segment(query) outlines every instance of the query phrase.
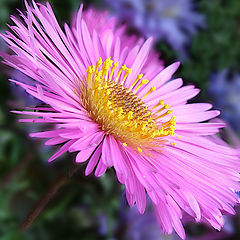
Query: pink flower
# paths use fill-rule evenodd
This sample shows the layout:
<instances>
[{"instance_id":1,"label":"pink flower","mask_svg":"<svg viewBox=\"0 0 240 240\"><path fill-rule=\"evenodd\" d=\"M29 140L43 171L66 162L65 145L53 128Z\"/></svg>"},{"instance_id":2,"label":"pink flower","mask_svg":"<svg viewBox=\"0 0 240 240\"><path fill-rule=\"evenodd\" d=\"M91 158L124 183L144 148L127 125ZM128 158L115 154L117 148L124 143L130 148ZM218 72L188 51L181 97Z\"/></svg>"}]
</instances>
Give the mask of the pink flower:
<instances>
[{"instance_id":1,"label":"pink flower","mask_svg":"<svg viewBox=\"0 0 240 240\"><path fill-rule=\"evenodd\" d=\"M118 180L125 185L127 199L130 206L136 204L140 213L144 213L147 193L154 205L158 221L164 233L172 234L173 228L184 239L185 235L181 220L184 211L199 221L205 222L220 230L224 223L222 214L226 212L234 214L233 206L240 201L234 191L239 190L239 176L240 164L237 151L227 146L219 145L214 136L224 124L204 122L219 115L219 111L210 110L212 105L203 103L187 104L187 100L197 95L200 91L192 86L182 87L182 78L169 81L179 65L178 61L163 70L157 55L151 51L152 39L145 41L124 35L124 27L117 27L115 20L93 10L82 12L82 6L70 27L64 24L64 32L60 27L49 4L43 5L34 3L32 8L26 2L27 14L20 13L23 20L13 17L14 26L10 27L12 31L2 35L14 53L13 55L2 54L5 63L19 70L35 80L35 85L31 86L22 82L11 80L22 87L31 95L46 103L49 107L33 109L38 111L13 111L16 113L33 116L31 119L23 119L22 122L43 123L50 123L56 126L54 130L30 134L32 137L47 138L46 145L62 144L60 148L48 161L53 161L67 151L77 152L76 163L87 162L86 175L90 174L95 168L95 175L98 177L105 173L108 167L114 167Z\"/></svg>"}]
</instances>

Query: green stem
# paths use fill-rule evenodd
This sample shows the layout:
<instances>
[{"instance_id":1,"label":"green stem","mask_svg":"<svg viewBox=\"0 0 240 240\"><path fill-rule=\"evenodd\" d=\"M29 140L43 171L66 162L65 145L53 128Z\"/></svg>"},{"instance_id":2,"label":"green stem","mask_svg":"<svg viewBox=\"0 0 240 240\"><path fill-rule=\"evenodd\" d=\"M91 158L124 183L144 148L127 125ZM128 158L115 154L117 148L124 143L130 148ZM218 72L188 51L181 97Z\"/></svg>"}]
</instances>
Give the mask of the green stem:
<instances>
[{"instance_id":1,"label":"green stem","mask_svg":"<svg viewBox=\"0 0 240 240\"><path fill-rule=\"evenodd\" d=\"M59 176L54 182L48 189L46 192L40 199L34 207L33 209L28 215L20 227L21 231L23 232L29 228L33 222L40 214L46 206L48 203L62 186L70 179L78 169L76 166L70 170L69 175L70 176Z\"/></svg>"}]
</instances>

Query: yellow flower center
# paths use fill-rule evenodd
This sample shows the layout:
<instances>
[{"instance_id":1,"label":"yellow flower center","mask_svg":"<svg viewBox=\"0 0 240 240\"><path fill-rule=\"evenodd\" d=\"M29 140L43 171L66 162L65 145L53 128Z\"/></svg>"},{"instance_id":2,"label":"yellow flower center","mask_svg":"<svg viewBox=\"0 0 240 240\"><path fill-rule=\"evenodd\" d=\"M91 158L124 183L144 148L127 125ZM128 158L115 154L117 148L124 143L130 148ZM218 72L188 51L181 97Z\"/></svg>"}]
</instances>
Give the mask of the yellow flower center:
<instances>
[{"instance_id":1,"label":"yellow flower center","mask_svg":"<svg viewBox=\"0 0 240 240\"><path fill-rule=\"evenodd\" d=\"M82 85L81 96L82 104L88 112L92 120L96 122L106 134L110 134L123 143L124 146L129 146L141 153L144 150L149 150L153 148L158 148L165 143L164 137L170 135L174 135L174 125L176 124L175 117L171 117L171 119L166 122L159 121L163 117L171 113L170 106L161 101L151 109L148 108L142 100L138 97L137 93L141 86L148 83L148 79L142 79L143 75L139 74L130 88L125 87L124 83L131 72L131 70L124 65L118 68L118 62L115 63L109 58L104 61L104 63L101 58L97 62L96 66L88 66L87 71L86 82ZM152 86L144 97L145 97L157 89ZM115 72L115 77L113 77Z\"/></svg>"}]
</instances>

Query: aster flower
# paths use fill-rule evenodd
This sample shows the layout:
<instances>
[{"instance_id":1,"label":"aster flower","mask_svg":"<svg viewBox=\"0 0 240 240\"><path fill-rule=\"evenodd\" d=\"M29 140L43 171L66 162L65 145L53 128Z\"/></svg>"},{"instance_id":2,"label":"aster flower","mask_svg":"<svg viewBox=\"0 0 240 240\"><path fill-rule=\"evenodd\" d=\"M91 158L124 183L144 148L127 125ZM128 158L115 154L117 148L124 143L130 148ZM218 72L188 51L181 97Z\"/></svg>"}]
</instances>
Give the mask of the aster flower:
<instances>
[{"instance_id":1,"label":"aster flower","mask_svg":"<svg viewBox=\"0 0 240 240\"><path fill-rule=\"evenodd\" d=\"M233 74L229 69L225 69L217 73L212 74L209 87L208 88L208 95L212 98L214 106L215 107L222 110L222 118L231 125L232 128L240 133L240 128L239 124L240 120L240 109L239 105L240 97L240 74L235 72Z\"/></svg>"},{"instance_id":2,"label":"aster flower","mask_svg":"<svg viewBox=\"0 0 240 240\"><path fill-rule=\"evenodd\" d=\"M14 53L12 55L2 54L5 63L19 70L36 81L34 87L22 82L11 80L23 88L31 95L48 104L46 108L35 108L31 111L13 111L17 113L32 116L32 118L20 120L25 122L54 124L54 130L30 134L33 137L48 138L46 145L62 144L60 148L48 161L53 161L67 151L77 152L76 163L88 162L85 171L87 176L94 171L97 178L106 172L108 167L113 167L120 182L125 185L126 197L130 206L136 205L140 213L144 213L146 202L146 193L151 198L159 224L164 233L172 234L173 228L184 240L185 234L181 219L184 211L199 221L205 222L220 230L224 223L222 214L226 212L234 214L233 206L240 201L234 191L239 189L239 175L240 165L236 150L218 144L212 138L224 124L203 122L219 115L219 111L210 110L212 105L203 103L187 104L188 100L200 92L191 85L182 87L182 79L170 80L179 65L178 61L163 70L156 54L151 51L152 37L145 41L125 36L123 27L117 27L115 19L110 19L105 15L92 10L83 12L81 7L70 28L66 23L62 31L49 4L44 5L33 3L33 8L26 3L27 13L20 13L23 20L13 17L14 26L10 26L12 31L2 35Z\"/></svg>"},{"instance_id":3,"label":"aster flower","mask_svg":"<svg viewBox=\"0 0 240 240\"><path fill-rule=\"evenodd\" d=\"M105 0L106 3L119 18L127 22L128 24L137 29L147 37L152 36L157 40L164 40L176 51L177 51L180 57L185 58L187 54L186 51L186 47L190 42L190 37L196 33L198 27L204 27L204 16L194 11L194 4L192 0L160 0L162 1L154 0L121 0L117 1Z\"/></svg>"}]
</instances>

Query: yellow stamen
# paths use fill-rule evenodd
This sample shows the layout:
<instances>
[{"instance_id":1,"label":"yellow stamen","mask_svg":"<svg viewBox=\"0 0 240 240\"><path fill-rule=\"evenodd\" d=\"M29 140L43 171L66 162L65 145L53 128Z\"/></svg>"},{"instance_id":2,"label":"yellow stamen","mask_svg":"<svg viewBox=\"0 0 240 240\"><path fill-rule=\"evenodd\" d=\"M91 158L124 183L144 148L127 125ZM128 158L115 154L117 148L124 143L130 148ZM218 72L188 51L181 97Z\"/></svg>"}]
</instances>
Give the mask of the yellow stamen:
<instances>
[{"instance_id":1,"label":"yellow stamen","mask_svg":"<svg viewBox=\"0 0 240 240\"><path fill-rule=\"evenodd\" d=\"M157 118L161 118L167 115L172 113L172 110L169 110L167 111L163 114L157 117Z\"/></svg>"},{"instance_id":2,"label":"yellow stamen","mask_svg":"<svg viewBox=\"0 0 240 240\"><path fill-rule=\"evenodd\" d=\"M111 57L107 58L103 63L102 70L102 79L104 78L106 81L108 78L108 73L109 69L112 65L113 61L112 62Z\"/></svg>"},{"instance_id":3,"label":"yellow stamen","mask_svg":"<svg viewBox=\"0 0 240 240\"><path fill-rule=\"evenodd\" d=\"M109 81L113 80L112 79L113 74L115 69L116 69L117 66L118 68L119 63L117 62L115 62L111 70L110 76L109 77Z\"/></svg>"},{"instance_id":4,"label":"yellow stamen","mask_svg":"<svg viewBox=\"0 0 240 240\"><path fill-rule=\"evenodd\" d=\"M176 125L176 121L174 116L172 117L170 117L172 118L168 121L162 124L164 128L170 127L171 126L175 126Z\"/></svg>"},{"instance_id":5,"label":"yellow stamen","mask_svg":"<svg viewBox=\"0 0 240 240\"><path fill-rule=\"evenodd\" d=\"M93 74L92 69L90 66L87 68L87 82L89 82L92 78L92 72Z\"/></svg>"},{"instance_id":6,"label":"yellow stamen","mask_svg":"<svg viewBox=\"0 0 240 240\"><path fill-rule=\"evenodd\" d=\"M131 73L132 69L126 69L126 71L122 81L122 83L123 85L128 75Z\"/></svg>"},{"instance_id":7,"label":"yellow stamen","mask_svg":"<svg viewBox=\"0 0 240 240\"><path fill-rule=\"evenodd\" d=\"M143 79L142 81L141 79L141 83L137 86L137 88L135 89L136 93L143 84L147 84L149 81L147 79Z\"/></svg>"},{"instance_id":8,"label":"yellow stamen","mask_svg":"<svg viewBox=\"0 0 240 240\"><path fill-rule=\"evenodd\" d=\"M142 150L139 146L138 148L138 152L142 153Z\"/></svg>"},{"instance_id":9,"label":"yellow stamen","mask_svg":"<svg viewBox=\"0 0 240 240\"><path fill-rule=\"evenodd\" d=\"M128 88L123 85L127 82L130 73L131 75L131 70L124 65L118 68L118 62L113 63L110 57L103 62L101 58L97 61L96 66L89 66L86 71L86 84L84 81L80 88L82 90L75 93L79 95L81 104L88 112L91 119L96 122L99 126L106 134L110 134L118 140L122 142L123 146L129 146L137 152L146 154L152 149L159 149L159 146L163 146L167 140L166 140L165 136L173 136L175 132L176 119L173 115L169 121L159 121L159 119L173 112L168 109L171 107L162 100L151 109L146 106L144 102L140 99L136 93L141 87L144 84L150 82L146 79L142 79L143 74L139 74L133 84ZM155 111L152 110L160 105L162 106L161 111L165 109L166 111L160 116L156 115L161 110ZM151 88L144 97L148 96L152 92L156 90L155 86ZM121 83L119 80L123 71L125 71ZM132 91L133 87L136 90Z\"/></svg>"},{"instance_id":10,"label":"yellow stamen","mask_svg":"<svg viewBox=\"0 0 240 240\"><path fill-rule=\"evenodd\" d=\"M100 65L102 64L102 58L100 57L101 58L97 61L95 73L97 73Z\"/></svg>"},{"instance_id":11,"label":"yellow stamen","mask_svg":"<svg viewBox=\"0 0 240 240\"><path fill-rule=\"evenodd\" d=\"M170 107L171 106L167 104L163 104L165 105L155 113L158 113L166 109L169 109Z\"/></svg>"},{"instance_id":12,"label":"yellow stamen","mask_svg":"<svg viewBox=\"0 0 240 240\"><path fill-rule=\"evenodd\" d=\"M126 65L122 65L124 66L121 66L119 71L118 72L116 79L118 81L119 78L122 71L125 70L126 70Z\"/></svg>"},{"instance_id":13,"label":"yellow stamen","mask_svg":"<svg viewBox=\"0 0 240 240\"><path fill-rule=\"evenodd\" d=\"M146 97L151 93L151 92L156 91L156 87L154 86L155 87L151 87L149 91L143 96Z\"/></svg>"},{"instance_id":14,"label":"yellow stamen","mask_svg":"<svg viewBox=\"0 0 240 240\"><path fill-rule=\"evenodd\" d=\"M133 84L131 85L130 90L132 90L136 84L143 76L143 74L139 74Z\"/></svg>"},{"instance_id":15,"label":"yellow stamen","mask_svg":"<svg viewBox=\"0 0 240 240\"><path fill-rule=\"evenodd\" d=\"M171 106L167 104L164 105L165 109L169 109Z\"/></svg>"},{"instance_id":16,"label":"yellow stamen","mask_svg":"<svg viewBox=\"0 0 240 240\"><path fill-rule=\"evenodd\" d=\"M151 109L154 109L158 107L159 106L164 104L164 100L160 100L158 104L157 104Z\"/></svg>"}]
</instances>

